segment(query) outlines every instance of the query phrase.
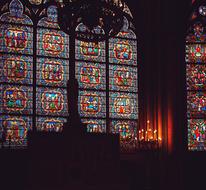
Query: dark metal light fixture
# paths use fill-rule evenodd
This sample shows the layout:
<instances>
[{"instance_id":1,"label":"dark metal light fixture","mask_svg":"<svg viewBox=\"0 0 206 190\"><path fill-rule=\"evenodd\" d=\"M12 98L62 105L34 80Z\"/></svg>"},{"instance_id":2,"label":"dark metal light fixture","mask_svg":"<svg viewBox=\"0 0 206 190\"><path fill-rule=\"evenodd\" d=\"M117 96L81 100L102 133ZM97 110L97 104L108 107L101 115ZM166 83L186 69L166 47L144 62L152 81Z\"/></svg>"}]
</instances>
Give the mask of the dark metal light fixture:
<instances>
[{"instance_id":1,"label":"dark metal light fixture","mask_svg":"<svg viewBox=\"0 0 206 190\"><path fill-rule=\"evenodd\" d=\"M111 37L116 35L121 29L123 25L123 18L125 13L124 11L125 3L121 0L63 0L64 4L59 10L59 21L61 28L65 33L70 34L74 32L79 23L83 23L86 27L85 34L80 34L75 37L78 39L84 41L100 41L105 40L105 38L109 36ZM96 31L98 27L102 29L100 33L105 35L96 35Z\"/></svg>"}]
</instances>

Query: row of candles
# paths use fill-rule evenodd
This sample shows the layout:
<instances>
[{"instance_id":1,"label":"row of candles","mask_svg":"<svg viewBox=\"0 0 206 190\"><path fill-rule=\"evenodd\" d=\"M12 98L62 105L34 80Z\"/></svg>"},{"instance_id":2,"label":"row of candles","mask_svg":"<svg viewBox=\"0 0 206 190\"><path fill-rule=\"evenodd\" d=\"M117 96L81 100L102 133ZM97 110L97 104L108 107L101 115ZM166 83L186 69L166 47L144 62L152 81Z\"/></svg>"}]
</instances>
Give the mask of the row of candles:
<instances>
[{"instance_id":1,"label":"row of candles","mask_svg":"<svg viewBox=\"0 0 206 190\"><path fill-rule=\"evenodd\" d=\"M150 122L148 119L147 123L147 127L145 131L144 129L139 130L139 141L147 141L154 142L158 142L162 140L159 136L158 138L158 134L156 129L152 129L150 126Z\"/></svg>"}]
</instances>

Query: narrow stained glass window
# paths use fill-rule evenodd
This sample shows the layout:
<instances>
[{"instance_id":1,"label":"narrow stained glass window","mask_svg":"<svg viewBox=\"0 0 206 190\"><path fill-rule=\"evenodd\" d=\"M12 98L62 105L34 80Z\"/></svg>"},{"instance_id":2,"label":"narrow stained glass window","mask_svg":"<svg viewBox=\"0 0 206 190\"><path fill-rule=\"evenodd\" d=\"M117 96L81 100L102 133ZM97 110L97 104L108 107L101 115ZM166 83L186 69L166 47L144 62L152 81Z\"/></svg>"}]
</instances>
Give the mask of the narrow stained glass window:
<instances>
[{"instance_id":1,"label":"narrow stained glass window","mask_svg":"<svg viewBox=\"0 0 206 190\"><path fill-rule=\"evenodd\" d=\"M206 150L206 90L206 35L205 10L206 5L202 5L198 7L194 7L194 13L198 16L193 19L189 28L188 33L186 39L186 72L187 80L186 78L187 90L187 112L188 134L188 149L192 151L201 151Z\"/></svg>"}]
</instances>

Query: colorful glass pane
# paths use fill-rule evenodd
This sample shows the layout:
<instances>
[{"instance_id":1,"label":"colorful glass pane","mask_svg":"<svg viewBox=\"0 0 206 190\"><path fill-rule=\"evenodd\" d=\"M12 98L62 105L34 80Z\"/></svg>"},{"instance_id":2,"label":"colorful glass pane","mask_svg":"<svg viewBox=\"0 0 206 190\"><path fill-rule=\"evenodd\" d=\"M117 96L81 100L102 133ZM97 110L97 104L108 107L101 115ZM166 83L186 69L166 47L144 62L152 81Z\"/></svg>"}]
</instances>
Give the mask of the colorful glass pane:
<instances>
[{"instance_id":1,"label":"colorful glass pane","mask_svg":"<svg viewBox=\"0 0 206 190\"><path fill-rule=\"evenodd\" d=\"M68 60L54 59L42 58L38 58L37 61L37 83L43 85L58 86L62 86L66 87L67 80L69 79L69 62Z\"/></svg>"},{"instance_id":2,"label":"colorful glass pane","mask_svg":"<svg viewBox=\"0 0 206 190\"><path fill-rule=\"evenodd\" d=\"M206 120L202 119L189 119L188 122L188 149L193 151L196 150L200 151L202 150L206 150Z\"/></svg>"},{"instance_id":3,"label":"colorful glass pane","mask_svg":"<svg viewBox=\"0 0 206 190\"><path fill-rule=\"evenodd\" d=\"M33 29L30 27L24 26L6 25L1 25L0 28L0 52L10 52L28 54L32 54L33 52Z\"/></svg>"},{"instance_id":4,"label":"colorful glass pane","mask_svg":"<svg viewBox=\"0 0 206 190\"><path fill-rule=\"evenodd\" d=\"M23 7L22 3L18 0L12 0L9 6L9 8L10 12L6 13L4 13L4 14L0 16L0 21L8 23L22 24L31 25L33 24L31 19L26 15L23 14Z\"/></svg>"},{"instance_id":5,"label":"colorful glass pane","mask_svg":"<svg viewBox=\"0 0 206 190\"><path fill-rule=\"evenodd\" d=\"M109 41L109 62L111 63L124 64L133 65L137 65L137 48L136 41L132 40L121 39L115 38L111 38Z\"/></svg>"},{"instance_id":6,"label":"colorful glass pane","mask_svg":"<svg viewBox=\"0 0 206 190\"><path fill-rule=\"evenodd\" d=\"M55 30L53 29L44 29L40 28L38 29L37 38L37 54L39 55L43 55L47 56L56 57L69 58L69 36L64 33L65 32Z\"/></svg>"},{"instance_id":7,"label":"colorful glass pane","mask_svg":"<svg viewBox=\"0 0 206 190\"><path fill-rule=\"evenodd\" d=\"M1 69L0 70L0 74L1 72L0 78L2 82L18 83L22 83L31 84L33 76L32 75L33 65L33 61L32 57L23 56L5 55L1 55L0 53L0 68L3 68Z\"/></svg>"},{"instance_id":8,"label":"colorful glass pane","mask_svg":"<svg viewBox=\"0 0 206 190\"><path fill-rule=\"evenodd\" d=\"M82 119L82 122L87 125L87 132L100 133L106 133L106 122L105 120L91 119Z\"/></svg>"},{"instance_id":9,"label":"colorful glass pane","mask_svg":"<svg viewBox=\"0 0 206 190\"><path fill-rule=\"evenodd\" d=\"M50 132L50 131L61 132L63 129L63 124L66 123L66 119L64 118L56 117L58 118L42 117L37 117L37 121L36 119L37 125L37 130L41 131L45 131Z\"/></svg>"},{"instance_id":10,"label":"colorful glass pane","mask_svg":"<svg viewBox=\"0 0 206 190\"><path fill-rule=\"evenodd\" d=\"M26 146L27 144L27 133L32 127L32 121L30 117L20 116L2 116L0 120L0 127L2 134L1 136L4 143L3 145L6 147L8 146L12 147L16 147L21 146L19 147Z\"/></svg>"},{"instance_id":11,"label":"colorful glass pane","mask_svg":"<svg viewBox=\"0 0 206 190\"><path fill-rule=\"evenodd\" d=\"M80 89L81 88L85 88L98 89L102 89L102 90L106 89L106 71L105 64L93 63L80 62L76 62L76 75L78 79Z\"/></svg>"},{"instance_id":12,"label":"colorful glass pane","mask_svg":"<svg viewBox=\"0 0 206 190\"><path fill-rule=\"evenodd\" d=\"M110 65L109 67L110 85L110 89L113 90L129 91L133 92L137 92L137 68L135 67L128 67L124 66Z\"/></svg>"},{"instance_id":13,"label":"colorful glass pane","mask_svg":"<svg viewBox=\"0 0 206 190\"><path fill-rule=\"evenodd\" d=\"M206 90L206 65L197 65L189 64L185 67L187 67L187 89L190 90Z\"/></svg>"},{"instance_id":14,"label":"colorful glass pane","mask_svg":"<svg viewBox=\"0 0 206 190\"><path fill-rule=\"evenodd\" d=\"M188 92L187 100L188 116L189 117L206 117L206 92Z\"/></svg>"},{"instance_id":15,"label":"colorful glass pane","mask_svg":"<svg viewBox=\"0 0 206 190\"><path fill-rule=\"evenodd\" d=\"M190 30L188 36L187 34L186 41L189 42L193 43L196 42L205 42L206 40L206 33L205 28L201 23L197 23L193 25Z\"/></svg>"},{"instance_id":16,"label":"colorful glass pane","mask_svg":"<svg viewBox=\"0 0 206 190\"><path fill-rule=\"evenodd\" d=\"M40 5L41 4L43 0L29 0L30 3L36 5Z\"/></svg>"},{"instance_id":17,"label":"colorful glass pane","mask_svg":"<svg viewBox=\"0 0 206 190\"><path fill-rule=\"evenodd\" d=\"M193 63L206 63L206 45L202 44L189 44L191 45L186 45L186 62Z\"/></svg>"},{"instance_id":18,"label":"colorful glass pane","mask_svg":"<svg viewBox=\"0 0 206 190\"><path fill-rule=\"evenodd\" d=\"M106 93L104 92L85 91L80 91L79 94L79 110L80 116L85 117L105 117L106 115L106 96L105 98Z\"/></svg>"},{"instance_id":19,"label":"colorful glass pane","mask_svg":"<svg viewBox=\"0 0 206 190\"><path fill-rule=\"evenodd\" d=\"M115 118L120 118L137 119L138 117L138 111L137 98L137 94L127 93L123 93L115 92L117 93L110 92L110 103L109 107L110 113L110 117Z\"/></svg>"},{"instance_id":20,"label":"colorful glass pane","mask_svg":"<svg viewBox=\"0 0 206 190\"><path fill-rule=\"evenodd\" d=\"M32 113L32 106L33 108L32 101L32 89L31 87L19 86L13 86L9 85L5 86L1 85L0 88L0 100L4 100L1 102L0 112L3 113L23 113L28 114Z\"/></svg>"},{"instance_id":21,"label":"colorful glass pane","mask_svg":"<svg viewBox=\"0 0 206 190\"><path fill-rule=\"evenodd\" d=\"M135 121L129 121L113 120L110 124L110 132L116 134L114 133L119 133L120 135L120 140L121 148L126 149L126 150L131 149L135 147L135 143L137 139L137 122Z\"/></svg>"},{"instance_id":22,"label":"colorful glass pane","mask_svg":"<svg viewBox=\"0 0 206 190\"><path fill-rule=\"evenodd\" d=\"M48 88L37 88L37 114L48 115L46 114L53 115L59 115L63 116L67 115L67 97L66 95L67 93L65 89L55 88L56 89Z\"/></svg>"},{"instance_id":23,"label":"colorful glass pane","mask_svg":"<svg viewBox=\"0 0 206 190\"><path fill-rule=\"evenodd\" d=\"M81 60L85 60L101 62L105 62L105 42L97 42L99 43L91 42L85 42L77 40L76 41L76 51L75 55L76 59Z\"/></svg>"},{"instance_id":24,"label":"colorful glass pane","mask_svg":"<svg viewBox=\"0 0 206 190\"><path fill-rule=\"evenodd\" d=\"M129 30L130 31L122 31L117 34L117 37L125 38L132 39L136 39L136 36L133 31Z\"/></svg>"},{"instance_id":25,"label":"colorful glass pane","mask_svg":"<svg viewBox=\"0 0 206 190\"><path fill-rule=\"evenodd\" d=\"M48 6L47 13L47 17L42 18L38 23L38 26L49 28L59 28L58 21L57 7L55 6L50 6L49 8Z\"/></svg>"}]
</instances>

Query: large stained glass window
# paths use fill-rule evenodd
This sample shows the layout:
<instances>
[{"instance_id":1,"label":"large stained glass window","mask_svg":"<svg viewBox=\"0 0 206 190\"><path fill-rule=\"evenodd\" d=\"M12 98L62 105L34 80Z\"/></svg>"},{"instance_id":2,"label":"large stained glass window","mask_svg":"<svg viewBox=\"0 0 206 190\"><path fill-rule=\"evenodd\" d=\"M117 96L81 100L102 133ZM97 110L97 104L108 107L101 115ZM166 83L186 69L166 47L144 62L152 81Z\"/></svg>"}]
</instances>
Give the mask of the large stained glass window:
<instances>
[{"instance_id":1,"label":"large stained glass window","mask_svg":"<svg viewBox=\"0 0 206 190\"><path fill-rule=\"evenodd\" d=\"M66 84L69 77L70 54L69 45L69 36L62 31L59 26L57 20L57 6L62 5L64 1L58 0L54 1L46 0L31 0L27 1L19 0L8 0L6 4L0 6L0 83L0 138L5 140L2 145L8 147L25 147L27 143L27 132L34 128L40 131L62 131L62 127L68 115ZM75 40L75 73L79 83L79 90L78 109L83 123L87 124L87 131L95 133L119 133L120 137L121 147L125 150L129 150L135 147L135 142L137 138L138 108L138 84L137 49L137 43L133 25L130 18L124 17L124 25L118 35L112 38L108 38L104 41L94 42ZM76 34L86 34L88 28L80 22L76 28ZM96 35L105 35L101 27L97 26L94 31Z\"/></svg>"},{"instance_id":2,"label":"large stained glass window","mask_svg":"<svg viewBox=\"0 0 206 190\"><path fill-rule=\"evenodd\" d=\"M206 4L200 6L194 7L194 12L192 18L191 24L186 39L186 64L187 86L187 100L188 134L188 149L192 151L201 151L206 150L206 16Z\"/></svg>"}]
</instances>

